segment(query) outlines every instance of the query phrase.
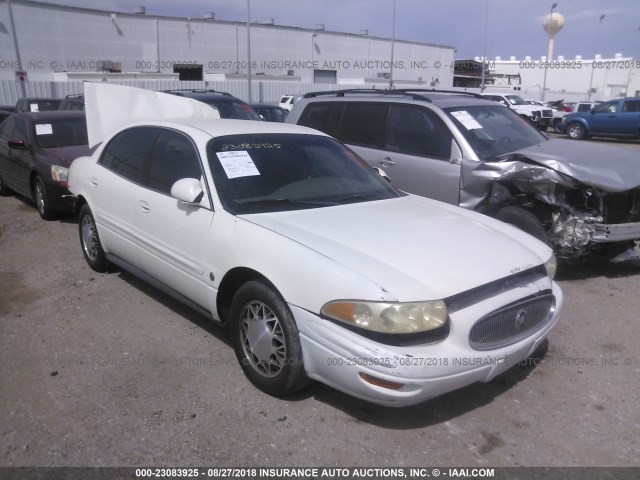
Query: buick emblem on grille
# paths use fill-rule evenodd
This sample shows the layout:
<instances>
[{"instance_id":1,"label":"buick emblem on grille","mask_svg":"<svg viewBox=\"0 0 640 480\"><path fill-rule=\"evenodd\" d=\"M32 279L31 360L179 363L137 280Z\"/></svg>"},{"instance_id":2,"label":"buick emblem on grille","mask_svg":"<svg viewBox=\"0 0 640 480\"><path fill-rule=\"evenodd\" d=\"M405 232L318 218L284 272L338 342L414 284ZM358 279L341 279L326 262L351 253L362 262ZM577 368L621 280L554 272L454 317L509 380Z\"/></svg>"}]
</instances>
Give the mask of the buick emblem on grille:
<instances>
[{"instance_id":1,"label":"buick emblem on grille","mask_svg":"<svg viewBox=\"0 0 640 480\"><path fill-rule=\"evenodd\" d=\"M524 325L526 323L527 317L527 312L525 309L521 309L516 313L515 320L515 326L516 330L520 330Z\"/></svg>"}]
</instances>

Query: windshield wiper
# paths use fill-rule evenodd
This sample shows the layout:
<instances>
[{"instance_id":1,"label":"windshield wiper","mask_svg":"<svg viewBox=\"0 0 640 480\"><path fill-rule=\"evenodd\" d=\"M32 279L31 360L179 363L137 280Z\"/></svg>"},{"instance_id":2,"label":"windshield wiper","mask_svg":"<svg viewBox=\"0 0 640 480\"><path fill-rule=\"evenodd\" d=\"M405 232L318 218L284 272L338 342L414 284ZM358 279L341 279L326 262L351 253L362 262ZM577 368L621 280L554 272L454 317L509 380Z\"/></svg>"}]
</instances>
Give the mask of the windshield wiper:
<instances>
[{"instance_id":1,"label":"windshield wiper","mask_svg":"<svg viewBox=\"0 0 640 480\"><path fill-rule=\"evenodd\" d=\"M325 201L307 200L301 199L279 198L272 199L266 198L261 199L252 199L244 201L237 202L238 204L243 205L292 205L315 206L333 206L338 204L334 201Z\"/></svg>"},{"instance_id":2,"label":"windshield wiper","mask_svg":"<svg viewBox=\"0 0 640 480\"><path fill-rule=\"evenodd\" d=\"M380 196L376 194L366 195L358 194L346 195L348 196L339 197L335 199L336 204L358 203L368 201L381 200L385 198Z\"/></svg>"}]
</instances>

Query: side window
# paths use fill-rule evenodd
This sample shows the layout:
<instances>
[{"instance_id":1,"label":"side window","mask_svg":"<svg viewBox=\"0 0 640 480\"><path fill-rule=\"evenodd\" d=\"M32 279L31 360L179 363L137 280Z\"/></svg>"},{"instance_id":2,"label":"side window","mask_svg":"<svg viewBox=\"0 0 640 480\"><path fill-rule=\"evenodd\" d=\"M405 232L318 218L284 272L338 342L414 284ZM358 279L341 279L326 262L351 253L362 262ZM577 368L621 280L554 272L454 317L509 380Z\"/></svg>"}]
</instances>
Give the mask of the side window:
<instances>
[{"instance_id":1,"label":"side window","mask_svg":"<svg viewBox=\"0 0 640 480\"><path fill-rule=\"evenodd\" d=\"M449 159L451 152L451 142L453 137L449 129L439 117L432 111L425 109L406 106L399 106L393 105L390 111L387 135L387 149L401 153L438 158Z\"/></svg>"},{"instance_id":2,"label":"side window","mask_svg":"<svg viewBox=\"0 0 640 480\"><path fill-rule=\"evenodd\" d=\"M340 141L351 144L377 148L383 148L384 140L388 110L388 105L384 104L354 103L344 105L345 108L337 137Z\"/></svg>"},{"instance_id":3,"label":"side window","mask_svg":"<svg viewBox=\"0 0 640 480\"><path fill-rule=\"evenodd\" d=\"M24 118L16 118L16 126L15 131L13 135L14 139L23 141L25 144L29 144L28 123Z\"/></svg>"},{"instance_id":4,"label":"side window","mask_svg":"<svg viewBox=\"0 0 640 480\"><path fill-rule=\"evenodd\" d=\"M2 129L0 132L0 139L6 142L14 139L13 135L15 130L15 118L8 118L2 125Z\"/></svg>"},{"instance_id":5,"label":"side window","mask_svg":"<svg viewBox=\"0 0 640 480\"><path fill-rule=\"evenodd\" d=\"M299 125L305 126L319 130L327 134L338 138L337 131L344 108L344 104L327 102L328 103L312 103L307 106L301 115L298 121Z\"/></svg>"},{"instance_id":6,"label":"side window","mask_svg":"<svg viewBox=\"0 0 640 480\"><path fill-rule=\"evenodd\" d=\"M600 105L596 108L595 113L616 113L618 108L618 101L615 101L611 102L607 102Z\"/></svg>"},{"instance_id":7,"label":"side window","mask_svg":"<svg viewBox=\"0 0 640 480\"><path fill-rule=\"evenodd\" d=\"M170 194L171 187L178 180L184 178L193 178L200 179L202 175L200 160L195 146L187 136L171 130L163 130L152 152L149 170L148 187L163 193Z\"/></svg>"},{"instance_id":8,"label":"side window","mask_svg":"<svg viewBox=\"0 0 640 480\"><path fill-rule=\"evenodd\" d=\"M144 169L145 165L145 161L149 154L158 135L158 129L149 127L135 127L122 132L112 139L105 149L99 163L106 168L123 177L140 184L144 182L145 174Z\"/></svg>"},{"instance_id":9,"label":"side window","mask_svg":"<svg viewBox=\"0 0 640 480\"><path fill-rule=\"evenodd\" d=\"M625 101L623 105L622 112L640 112L640 100L627 100L629 101Z\"/></svg>"}]
</instances>

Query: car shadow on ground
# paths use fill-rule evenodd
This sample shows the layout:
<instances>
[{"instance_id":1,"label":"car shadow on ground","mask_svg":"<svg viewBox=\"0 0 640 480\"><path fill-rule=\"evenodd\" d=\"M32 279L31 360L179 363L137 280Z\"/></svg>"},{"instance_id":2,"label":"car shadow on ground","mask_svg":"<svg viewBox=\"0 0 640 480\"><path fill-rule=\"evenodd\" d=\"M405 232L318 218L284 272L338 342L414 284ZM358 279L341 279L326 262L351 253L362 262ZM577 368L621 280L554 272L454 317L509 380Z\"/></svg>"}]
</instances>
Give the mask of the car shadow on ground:
<instances>
[{"instance_id":1,"label":"car shadow on ground","mask_svg":"<svg viewBox=\"0 0 640 480\"><path fill-rule=\"evenodd\" d=\"M557 271L556 280L560 281L585 280L591 278L601 277L612 278L619 278L640 275L640 261L634 260L620 263L602 262L593 262L576 265L560 264Z\"/></svg>"},{"instance_id":2,"label":"car shadow on ground","mask_svg":"<svg viewBox=\"0 0 640 480\"><path fill-rule=\"evenodd\" d=\"M351 417L358 423L367 423L383 428L397 430L409 430L422 428L447 422L489 404L528 377L537 366L548 351L548 340L528 359L518 364L487 383L476 383L413 406L396 408L376 405L347 395L317 382L296 395L284 399L293 401L311 397L342 411Z\"/></svg>"},{"instance_id":3,"label":"car shadow on ground","mask_svg":"<svg viewBox=\"0 0 640 480\"><path fill-rule=\"evenodd\" d=\"M134 288L140 291L157 302L166 307L176 314L185 318L231 348L233 347L226 328L218 324L211 318L207 317L177 300L132 274L124 270L114 267L112 273L116 274L124 281Z\"/></svg>"},{"instance_id":4,"label":"car shadow on ground","mask_svg":"<svg viewBox=\"0 0 640 480\"><path fill-rule=\"evenodd\" d=\"M497 397L503 394L528 377L540 362L535 360L543 357L549 348L546 340L530 358L535 361L522 362L487 383L477 383L414 406L397 408L376 405L347 395L316 381L306 388L292 395L279 399L284 402L300 402L312 398L344 412L358 422L369 423L384 428L403 430L421 428L451 420L490 403ZM232 350L234 350L226 328L217 325L211 320L126 271L114 268L113 272L130 285L177 314L185 318L228 346ZM237 375L242 375L242 370L238 369Z\"/></svg>"},{"instance_id":5,"label":"car shadow on ground","mask_svg":"<svg viewBox=\"0 0 640 480\"><path fill-rule=\"evenodd\" d=\"M13 194L15 198L22 203L17 207L20 209L38 214L38 210L33 200L29 198L19 194ZM53 219L48 221L57 221L63 223L77 223L77 219L74 213L69 211L70 212L61 212Z\"/></svg>"}]
</instances>

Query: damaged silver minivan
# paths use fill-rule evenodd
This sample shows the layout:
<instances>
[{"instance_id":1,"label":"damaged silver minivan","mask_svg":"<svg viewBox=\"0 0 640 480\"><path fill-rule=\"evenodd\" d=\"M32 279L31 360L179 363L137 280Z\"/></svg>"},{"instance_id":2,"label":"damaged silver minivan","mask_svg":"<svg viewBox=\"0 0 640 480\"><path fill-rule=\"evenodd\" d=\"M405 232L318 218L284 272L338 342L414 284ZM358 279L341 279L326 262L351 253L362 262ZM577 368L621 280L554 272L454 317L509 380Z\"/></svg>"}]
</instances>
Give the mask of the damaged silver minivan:
<instances>
[{"instance_id":1,"label":"damaged silver minivan","mask_svg":"<svg viewBox=\"0 0 640 480\"><path fill-rule=\"evenodd\" d=\"M401 190L443 201L490 215L520 228L552 246L558 257L570 261L604 257L614 261L638 257L633 243L640 238L640 158L636 152L610 146L549 139L512 111L479 95L462 92L412 89L408 90L349 90L309 93L296 103L286 121L320 130L345 143Z\"/></svg>"}]
</instances>

